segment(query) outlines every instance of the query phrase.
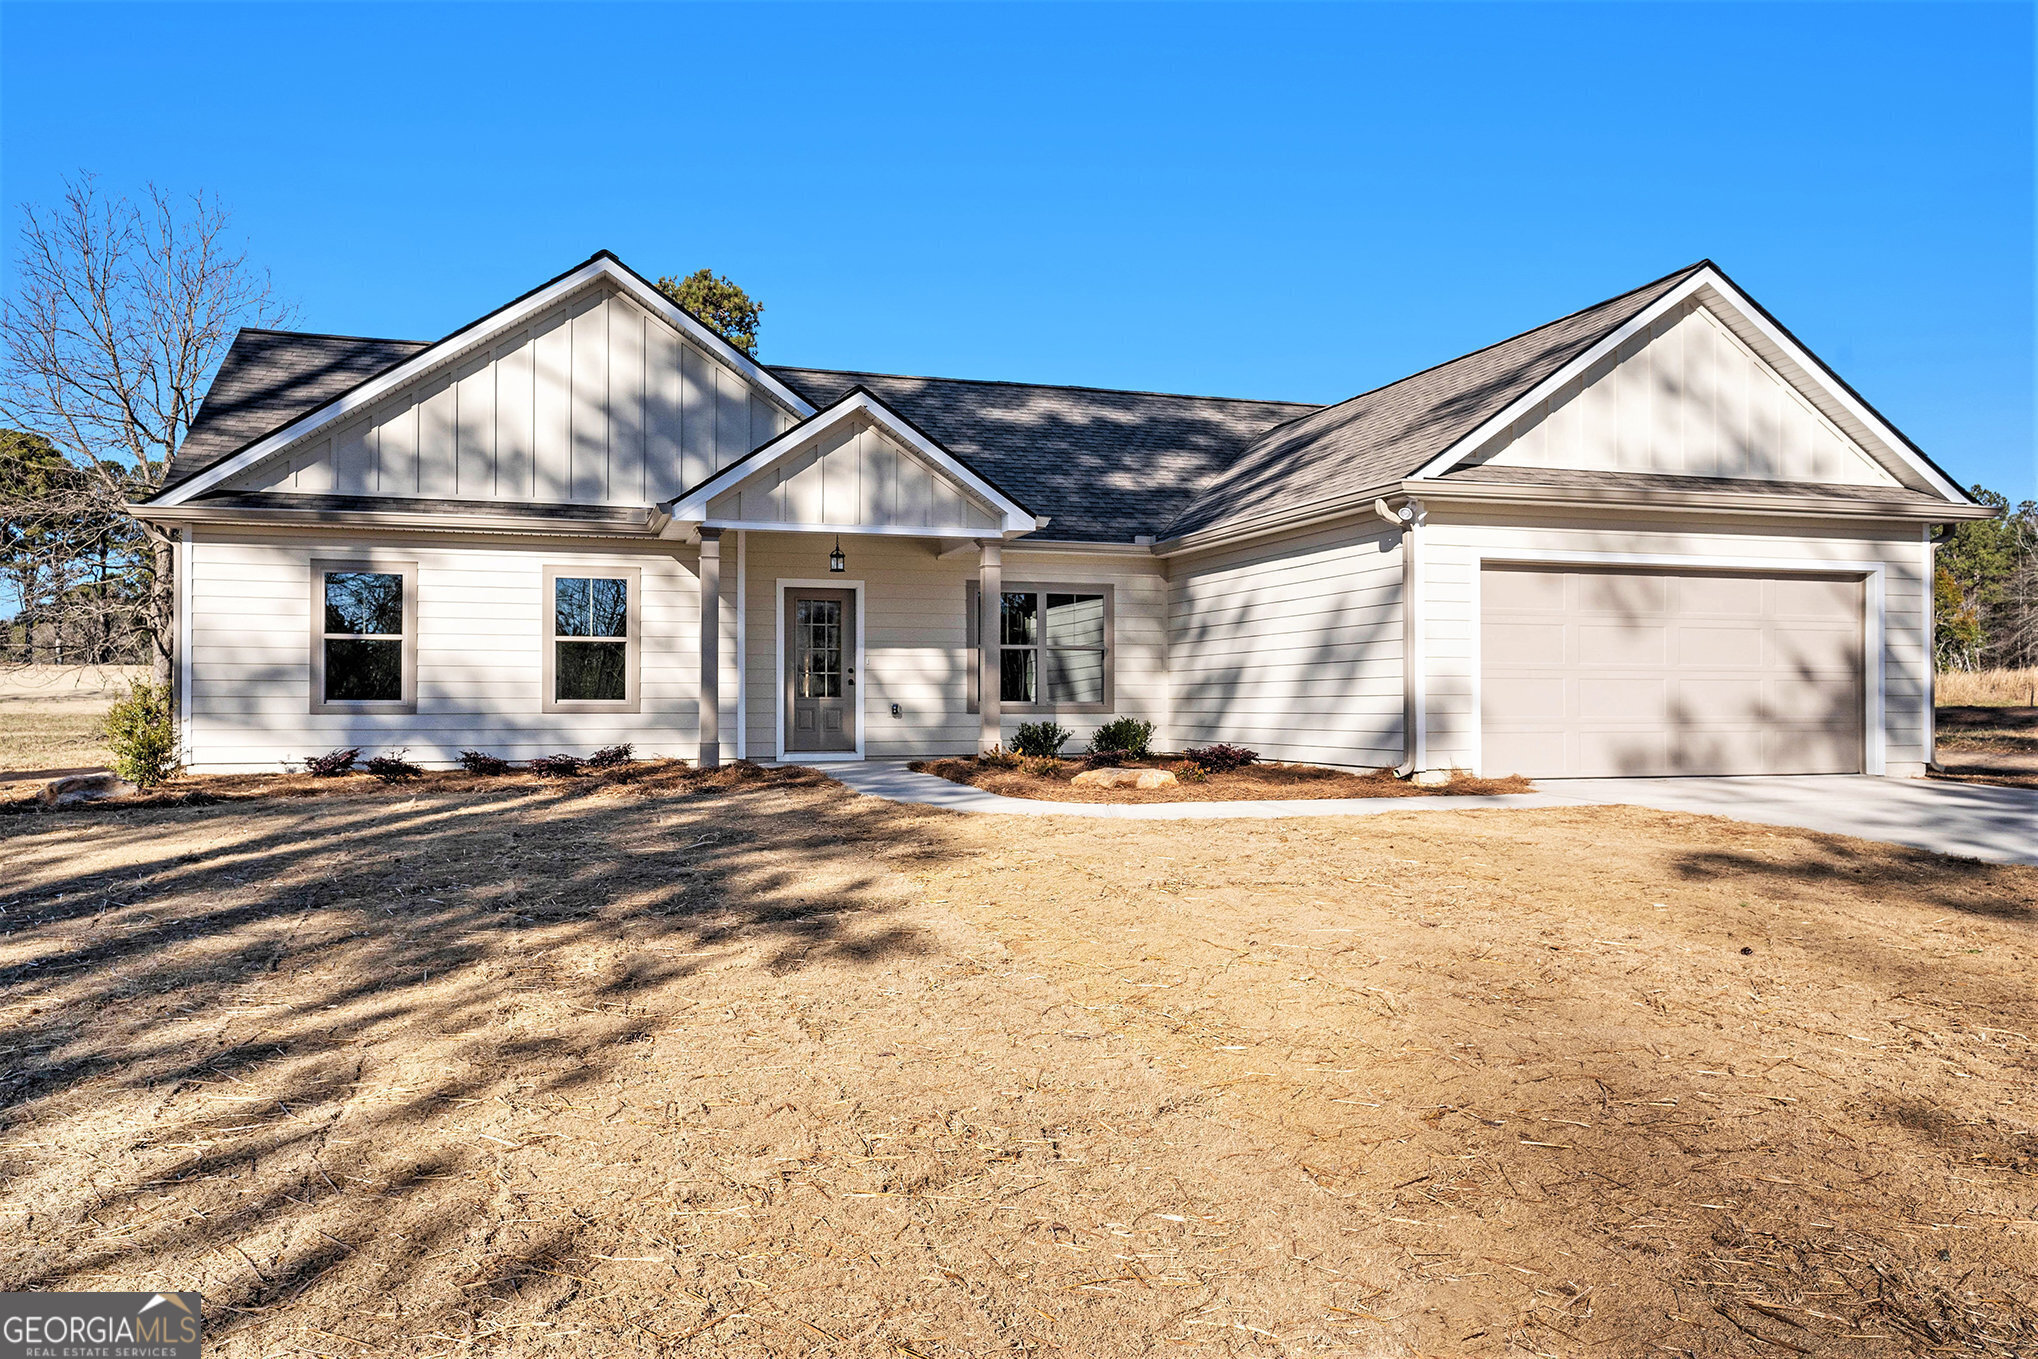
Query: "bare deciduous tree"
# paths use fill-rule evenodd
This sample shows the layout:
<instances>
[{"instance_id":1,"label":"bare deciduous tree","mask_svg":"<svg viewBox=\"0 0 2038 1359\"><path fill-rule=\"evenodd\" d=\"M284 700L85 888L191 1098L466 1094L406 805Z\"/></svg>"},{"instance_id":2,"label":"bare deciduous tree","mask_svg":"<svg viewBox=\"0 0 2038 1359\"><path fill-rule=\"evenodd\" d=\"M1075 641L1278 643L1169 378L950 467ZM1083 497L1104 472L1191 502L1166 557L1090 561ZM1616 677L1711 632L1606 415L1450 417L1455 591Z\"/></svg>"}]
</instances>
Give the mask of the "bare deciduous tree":
<instances>
[{"instance_id":1,"label":"bare deciduous tree","mask_svg":"<svg viewBox=\"0 0 2038 1359\"><path fill-rule=\"evenodd\" d=\"M63 505L38 504L38 518L107 523L111 531L81 535L101 552L130 553L132 561L115 564L130 575L132 624L160 678L167 678L173 645L171 555L166 538L126 513L123 506L160 488L169 460L196 415L205 384L240 327L282 325L292 313L275 300L268 272L252 264L218 201L202 192L180 198L150 185L140 200L102 195L92 175L71 179L59 206L24 208L12 292L0 312L0 422L46 438L79 474L62 489Z\"/></svg>"}]
</instances>

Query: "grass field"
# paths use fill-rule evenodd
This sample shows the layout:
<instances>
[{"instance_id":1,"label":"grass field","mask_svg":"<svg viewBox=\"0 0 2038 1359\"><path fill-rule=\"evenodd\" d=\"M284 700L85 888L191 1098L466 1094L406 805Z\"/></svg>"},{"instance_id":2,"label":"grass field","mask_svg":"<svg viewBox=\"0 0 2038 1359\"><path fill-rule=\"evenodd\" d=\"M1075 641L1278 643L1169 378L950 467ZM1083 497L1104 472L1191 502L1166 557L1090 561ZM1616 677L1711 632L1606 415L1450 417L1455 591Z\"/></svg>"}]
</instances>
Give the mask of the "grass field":
<instances>
[{"instance_id":1,"label":"grass field","mask_svg":"<svg viewBox=\"0 0 2038 1359\"><path fill-rule=\"evenodd\" d=\"M325 795L0 817L0 1006L7 1050L0 1066L0 1288L202 1288L218 1355L1484 1355L2027 1354L2038 1350L2036 869L1976 865L1863 842L1636 809L1385 814L1354 822L1069 822L974 818L856 798L808 771L735 772L580 787L435 778L389 789L358 778Z\"/></svg>"},{"instance_id":2,"label":"grass field","mask_svg":"<svg viewBox=\"0 0 2038 1359\"><path fill-rule=\"evenodd\" d=\"M2038 707L2038 668L1940 672L1935 679L1935 697L1938 704L1955 707L1978 706Z\"/></svg>"},{"instance_id":3,"label":"grass field","mask_svg":"<svg viewBox=\"0 0 2038 1359\"><path fill-rule=\"evenodd\" d=\"M104 766L110 756L99 732L107 707L136 680L148 677L144 667L35 666L0 666L0 773Z\"/></svg>"}]
</instances>

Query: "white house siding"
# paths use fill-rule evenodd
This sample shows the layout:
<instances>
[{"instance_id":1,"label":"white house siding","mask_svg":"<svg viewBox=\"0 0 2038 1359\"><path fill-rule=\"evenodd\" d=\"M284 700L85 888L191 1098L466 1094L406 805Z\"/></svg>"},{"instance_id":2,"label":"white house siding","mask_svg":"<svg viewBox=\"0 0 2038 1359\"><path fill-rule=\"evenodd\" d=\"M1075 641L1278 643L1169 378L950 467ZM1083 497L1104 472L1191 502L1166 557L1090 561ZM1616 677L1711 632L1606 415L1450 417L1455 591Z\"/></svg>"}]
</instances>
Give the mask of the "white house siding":
<instances>
[{"instance_id":1,"label":"white house siding","mask_svg":"<svg viewBox=\"0 0 2038 1359\"><path fill-rule=\"evenodd\" d=\"M1481 553L1549 554L1544 560L1565 561L1570 553L1604 554L1605 564L1618 568L1622 556L1697 558L1722 568L1769 564L1777 571L1816 571L1825 563L1883 563L1884 614L1882 657L1885 773L1919 775L1929 757L1930 590L1918 525L1804 525L1691 515L1673 523L1662 518L1579 516L1556 522L1482 514L1476 519L1433 507L1426 535L1426 660L1429 763L1435 767L1478 768L1477 713L1477 582Z\"/></svg>"},{"instance_id":2,"label":"white house siding","mask_svg":"<svg viewBox=\"0 0 2038 1359\"><path fill-rule=\"evenodd\" d=\"M827 430L715 498L708 505L708 519L745 522L880 527L905 526L972 532L998 532L1002 516L963 490L946 471L933 467L889 438L867 418Z\"/></svg>"},{"instance_id":3,"label":"white house siding","mask_svg":"<svg viewBox=\"0 0 2038 1359\"><path fill-rule=\"evenodd\" d=\"M1402 761L1401 552L1399 531L1359 520L1171 561L1169 617L1171 705L1170 743L1184 747L1222 741L1245 745L1267 758L1366 767L1391 767Z\"/></svg>"},{"instance_id":4,"label":"white house siding","mask_svg":"<svg viewBox=\"0 0 2038 1359\"><path fill-rule=\"evenodd\" d=\"M864 597L864 666L858 677L867 758L900 758L973 752L978 741L978 717L968 707L968 679L976 658L968 643L965 595L979 568L975 550L942 561L939 539L844 537L847 571L831 579L826 560L834 541L830 536L745 531L742 545L746 618L745 751L753 758L775 757L782 689L778 651L778 584L801 579L841 589L861 581ZM1114 713L1006 714L1003 726L1008 741L1021 722L1051 715L1077 734L1071 746L1080 746L1099 723L1115 714L1147 718L1165 729L1167 700L1166 589L1159 562L1150 559L1027 551L1014 545L1003 554L1005 583L1106 584L1114 586ZM733 596L732 573L725 563L724 588Z\"/></svg>"},{"instance_id":5,"label":"white house siding","mask_svg":"<svg viewBox=\"0 0 2038 1359\"><path fill-rule=\"evenodd\" d=\"M201 529L190 547L190 765L199 772L263 772L338 747L361 746L370 754L401 747L419 764L446 765L468 748L518 760L556 751L584 754L602 746L629 741L643 755L693 757L696 737L699 598L697 559L692 549L607 542L530 539L422 540L395 535L268 536ZM418 564L416 714L313 715L310 710L310 573L313 560L366 558ZM636 567L641 571L639 713L546 714L541 709L541 668L546 610L541 575L547 566Z\"/></svg>"},{"instance_id":6,"label":"white house siding","mask_svg":"<svg viewBox=\"0 0 2038 1359\"><path fill-rule=\"evenodd\" d=\"M622 293L597 283L485 346L453 359L363 412L229 481L232 489L526 502L541 501L638 505L670 499L789 428L793 416Z\"/></svg>"},{"instance_id":7,"label":"white house siding","mask_svg":"<svg viewBox=\"0 0 2038 1359\"><path fill-rule=\"evenodd\" d=\"M1691 301L1670 312L1523 415L1507 431L1467 460L1473 464L1656 473L1840 484L1895 486L1897 481L1705 307Z\"/></svg>"}]
</instances>

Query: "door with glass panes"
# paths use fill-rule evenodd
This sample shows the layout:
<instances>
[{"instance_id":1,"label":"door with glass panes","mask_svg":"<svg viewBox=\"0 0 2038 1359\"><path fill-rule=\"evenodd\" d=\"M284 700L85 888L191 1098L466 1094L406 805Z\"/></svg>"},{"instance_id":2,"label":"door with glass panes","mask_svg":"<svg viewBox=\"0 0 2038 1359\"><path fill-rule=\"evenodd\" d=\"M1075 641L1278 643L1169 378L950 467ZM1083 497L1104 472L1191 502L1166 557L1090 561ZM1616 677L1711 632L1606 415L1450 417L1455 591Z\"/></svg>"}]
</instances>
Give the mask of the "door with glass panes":
<instances>
[{"instance_id":1,"label":"door with glass panes","mask_svg":"<svg viewBox=\"0 0 2038 1359\"><path fill-rule=\"evenodd\" d=\"M855 608L853 590L788 589L786 597L786 752L850 752L856 748L855 730L856 674Z\"/></svg>"}]
</instances>

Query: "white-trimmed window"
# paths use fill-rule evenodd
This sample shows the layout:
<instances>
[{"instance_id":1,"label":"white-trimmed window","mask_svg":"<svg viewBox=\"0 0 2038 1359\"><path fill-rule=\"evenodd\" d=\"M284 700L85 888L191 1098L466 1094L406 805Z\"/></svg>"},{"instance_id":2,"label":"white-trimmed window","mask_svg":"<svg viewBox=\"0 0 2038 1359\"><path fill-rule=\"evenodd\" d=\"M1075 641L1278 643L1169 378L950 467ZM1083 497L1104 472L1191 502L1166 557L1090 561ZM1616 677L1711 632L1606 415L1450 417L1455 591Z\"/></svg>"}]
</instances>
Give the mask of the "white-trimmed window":
<instances>
[{"instance_id":1,"label":"white-trimmed window","mask_svg":"<svg viewBox=\"0 0 2038 1359\"><path fill-rule=\"evenodd\" d=\"M1113 700L1113 643L1114 602L1112 586L1014 583L1001 591L998 660L1001 708L1017 711L1066 712L1101 712L1110 710ZM978 587L971 582L966 593L972 650L978 649ZM979 667L971 667L970 708L976 710Z\"/></svg>"},{"instance_id":2,"label":"white-trimmed window","mask_svg":"<svg viewBox=\"0 0 2038 1359\"><path fill-rule=\"evenodd\" d=\"M358 560L311 562L311 709L312 713L415 712L417 655L417 564Z\"/></svg>"},{"instance_id":3,"label":"white-trimmed window","mask_svg":"<svg viewBox=\"0 0 2038 1359\"><path fill-rule=\"evenodd\" d=\"M638 712L640 571L636 568L595 568L562 566L546 568L544 586L548 620L543 669L544 712L590 711Z\"/></svg>"}]
</instances>

